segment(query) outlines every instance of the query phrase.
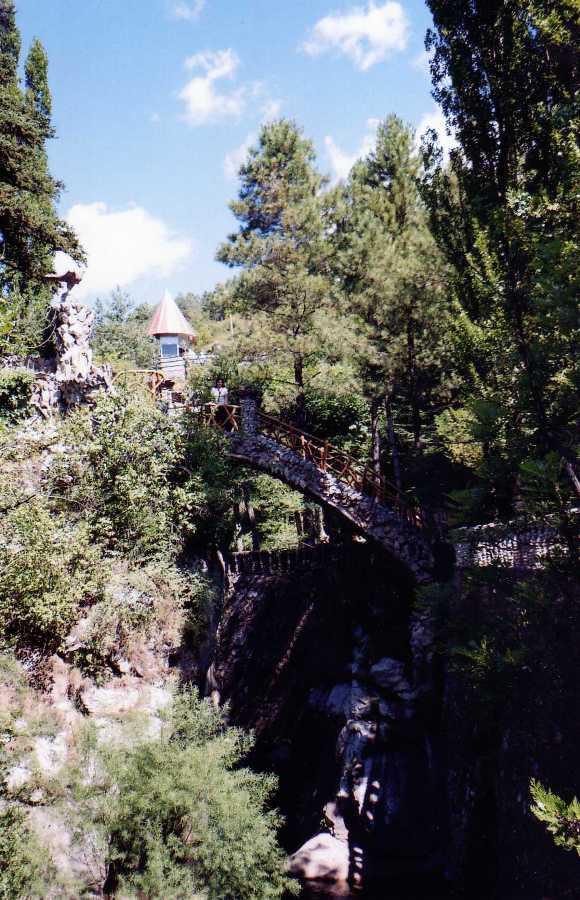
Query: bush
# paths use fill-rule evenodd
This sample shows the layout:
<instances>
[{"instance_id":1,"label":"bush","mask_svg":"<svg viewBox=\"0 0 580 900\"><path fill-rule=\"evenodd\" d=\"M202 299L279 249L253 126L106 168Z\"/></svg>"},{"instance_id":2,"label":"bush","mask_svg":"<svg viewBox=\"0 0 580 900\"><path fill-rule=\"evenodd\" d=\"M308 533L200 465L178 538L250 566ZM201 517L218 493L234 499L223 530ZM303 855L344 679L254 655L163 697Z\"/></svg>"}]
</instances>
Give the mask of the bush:
<instances>
[{"instance_id":1,"label":"bush","mask_svg":"<svg viewBox=\"0 0 580 900\"><path fill-rule=\"evenodd\" d=\"M90 601L100 594L102 589L98 551L91 547L87 529L82 525L72 528L63 516L52 516L42 501L38 500L18 507L6 515L0 525L0 633L15 640L58 646L67 634L76 620L81 603Z\"/></svg>"},{"instance_id":2,"label":"bush","mask_svg":"<svg viewBox=\"0 0 580 900\"><path fill-rule=\"evenodd\" d=\"M68 511L73 507L88 521L93 537L109 549L143 559L151 558L168 550L174 542L171 518L170 477L176 461L176 428L147 397L119 394L100 397L93 411L82 410L71 419L67 441L76 449L54 466L51 476L55 492L66 497Z\"/></svg>"},{"instance_id":3,"label":"bush","mask_svg":"<svg viewBox=\"0 0 580 900\"><path fill-rule=\"evenodd\" d=\"M305 400L305 420L304 429L320 438L328 440L335 445L354 455L364 454L368 448L370 435L367 423L369 418L368 407L362 398L354 394L336 395L307 392Z\"/></svg>"},{"instance_id":4,"label":"bush","mask_svg":"<svg viewBox=\"0 0 580 900\"><path fill-rule=\"evenodd\" d=\"M79 779L77 805L85 832L98 833L108 853L105 893L130 897L179 898L201 893L210 900L268 900L281 897L293 884L284 873L284 858L276 842L277 815L265 808L275 784L273 779L238 766L252 742L237 729L225 728L222 715L206 701L200 701L194 691L181 691L175 698L159 739L143 740L131 746L96 750L100 760L93 770L101 774L101 782L86 787L86 780Z\"/></svg>"},{"instance_id":5,"label":"bush","mask_svg":"<svg viewBox=\"0 0 580 900\"><path fill-rule=\"evenodd\" d=\"M265 474L259 475L250 472L247 483L255 512L256 526L260 538L261 548L267 549L287 548L298 544L298 535L295 518L295 512L303 510L305 505L304 496L288 487L280 481Z\"/></svg>"},{"instance_id":6,"label":"bush","mask_svg":"<svg viewBox=\"0 0 580 900\"><path fill-rule=\"evenodd\" d=\"M0 374L0 419L10 422L14 422L24 417L28 413L34 381L34 376L29 372L22 370L2 370Z\"/></svg>"},{"instance_id":7,"label":"bush","mask_svg":"<svg viewBox=\"0 0 580 900\"><path fill-rule=\"evenodd\" d=\"M47 854L27 824L26 815L21 809L11 806L0 811L0 900L39 900L49 895L50 888L54 886L54 869L47 859Z\"/></svg>"},{"instance_id":8,"label":"bush","mask_svg":"<svg viewBox=\"0 0 580 900\"><path fill-rule=\"evenodd\" d=\"M175 646L184 638L195 645L199 642L209 619L214 596L211 584L204 576L194 572L182 572L171 560L154 560L142 568L132 569L123 561L108 566L110 573L104 585L101 598L84 613L83 626L74 642L74 662L83 672L99 678L111 664L111 659L119 655L129 658L140 654L144 641L162 652L169 646Z\"/></svg>"}]
</instances>

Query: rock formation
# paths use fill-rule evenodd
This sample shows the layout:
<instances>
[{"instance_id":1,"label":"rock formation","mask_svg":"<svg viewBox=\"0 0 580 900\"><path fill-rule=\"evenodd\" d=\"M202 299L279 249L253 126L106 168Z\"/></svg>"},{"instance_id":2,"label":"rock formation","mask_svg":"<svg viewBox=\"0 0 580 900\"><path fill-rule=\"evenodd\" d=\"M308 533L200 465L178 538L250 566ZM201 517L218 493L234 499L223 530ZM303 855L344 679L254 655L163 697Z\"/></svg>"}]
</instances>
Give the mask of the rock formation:
<instances>
[{"instance_id":1,"label":"rock formation","mask_svg":"<svg viewBox=\"0 0 580 900\"><path fill-rule=\"evenodd\" d=\"M375 879L437 880L442 841L441 768L438 761L438 710L433 642L429 620L422 614L410 614L410 584L398 581L391 562L365 545L352 543L335 555L326 550L329 566L321 570L305 566L288 573L278 566L231 565L227 571L227 589L208 686L215 697L229 703L233 721L257 732L257 765L278 772L281 783L279 802L287 819L285 842L291 852L290 871L309 881L369 886Z\"/></svg>"},{"instance_id":2,"label":"rock formation","mask_svg":"<svg viewBox=\"0 0 580 900\"><path fill-rule=\"evenodd\" d=\"M94 320L94 311L70 296L72 288L79 280L68 277L71 273L66 275L52 280L64 281L65 287L51 302L51 322L56 352L55 371L38 373L31 402L44 418L50 418L56 409L65 410L82 402L90 402L100 389L111 390L112 374L109 366L98 367L93 364L90 338Z\"/></svg>"}]
</instances>

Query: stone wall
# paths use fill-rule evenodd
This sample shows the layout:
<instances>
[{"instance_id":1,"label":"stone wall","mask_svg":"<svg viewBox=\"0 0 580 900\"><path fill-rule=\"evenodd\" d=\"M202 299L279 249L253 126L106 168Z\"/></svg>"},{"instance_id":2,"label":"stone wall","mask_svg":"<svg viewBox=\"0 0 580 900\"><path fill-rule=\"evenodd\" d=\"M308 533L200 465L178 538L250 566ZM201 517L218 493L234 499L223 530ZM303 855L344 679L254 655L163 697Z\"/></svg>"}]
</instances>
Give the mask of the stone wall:
<instances>
[{"instance_id":1,"label":"stone wall","mask_svg":"<svg viewBox=\"0 0 580 900\"><path fill-rule=\"evenodd\" d=\"M455 548L458 568L467 568L472 566L483 567L495 565L512 569L519 569L528 571L542 569L550 559L561 556L567 552L565 544L556 529L542 524L537 525L512 522L503 526L493 523L457 530Z\"/></svg>"},{"instance_id":2,"label":"stone wall","mask_svg":"<svg viewBox=\"0 0 580 900\"><path fill-rule=\"evenodd\" d=\"M112 373L109 366L94 366L90 341L95 313L88 307L65 294L52 300L50 312L51 326L56 353L53 359L43 359L36 357L13 357L3 360L4 365L13 369L25 369L34 373L35 377L31 401L32 405L43 418L50 419L56 411L62 412L83 402L92 402L100 390L112 390Z\"/></svg>"},{"instance_id":3,"label":"stone wall","mask_svg":"<svg viewBox=\"0 0 580 900\"><path fill-rule=\"evenodd\" d=\"M340 545L320 544L315 546L303 546L295 548L270 550L250 551L231 553L225 559L225 564L230 578L239 575L271 575L313 570L336 565L345 549Z\"/></svg>"}]
</instances>

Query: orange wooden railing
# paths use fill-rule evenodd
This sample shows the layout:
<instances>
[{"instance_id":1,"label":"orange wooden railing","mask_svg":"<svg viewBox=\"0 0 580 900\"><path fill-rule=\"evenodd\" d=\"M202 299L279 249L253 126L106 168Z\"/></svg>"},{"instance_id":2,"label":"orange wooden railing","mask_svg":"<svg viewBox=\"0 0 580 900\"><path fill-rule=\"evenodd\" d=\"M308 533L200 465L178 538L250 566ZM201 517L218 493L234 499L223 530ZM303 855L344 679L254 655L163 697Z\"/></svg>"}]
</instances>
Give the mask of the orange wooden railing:
<instances>
[{"instance_id":1,"label":"orange wooden railing","mask_svg":"<svg viewBox=\"0 0 580 900\"><path fill-rule=\"evenodd\" d=\"M218 427L227 432L238 432L240 429L240 406L223 404L207 403L201 409L200 416L202 425Z\"/></svg>"},{"instance_id":2,"label":"orange wooden railing","mask_svg":"<svg viewBox=\"0 0 580 900\"><path fill-rule=\"evenodd\" d=\"M259 433L292 450L304 459L313 463L322 471L327 471L343 483L366 495L374 497L380 502L394 509L411 524L420 528L426 527L428 523L426 514L422 509L412 506L396 486L381 476L377 475L370 466L329 443L305 432L288 423L263 413L258 413L258 429Z\"/></svg>"}]
</instances>

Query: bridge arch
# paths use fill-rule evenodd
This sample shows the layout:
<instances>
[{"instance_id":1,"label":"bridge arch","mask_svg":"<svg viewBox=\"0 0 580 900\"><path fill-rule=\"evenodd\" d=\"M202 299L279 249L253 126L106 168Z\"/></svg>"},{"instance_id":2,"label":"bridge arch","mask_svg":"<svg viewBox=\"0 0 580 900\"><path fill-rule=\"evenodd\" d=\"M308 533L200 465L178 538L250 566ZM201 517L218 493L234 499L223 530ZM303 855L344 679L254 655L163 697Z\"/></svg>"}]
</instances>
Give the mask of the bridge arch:
<instances>
[{"instance_id":1,"label":"bridge arch","mask_svg":"<svg viewBox=\"0 0 580 900\"><path fill-rule=\"evenodd\" d=\"M369 540L377 544L410 573L418 584L432 582L437 576L436 571L439 567L440 544L424 525L419 512L405 505L395 496L378 487L367 473L354 471L346 455L286 424L260 413L253 397L243 397L239 408L230 407L223 411L213 408L206 417L208 424L222 425L228 437L230 457L269 474L335 512Z\"/></svg>"}]
</instances>

